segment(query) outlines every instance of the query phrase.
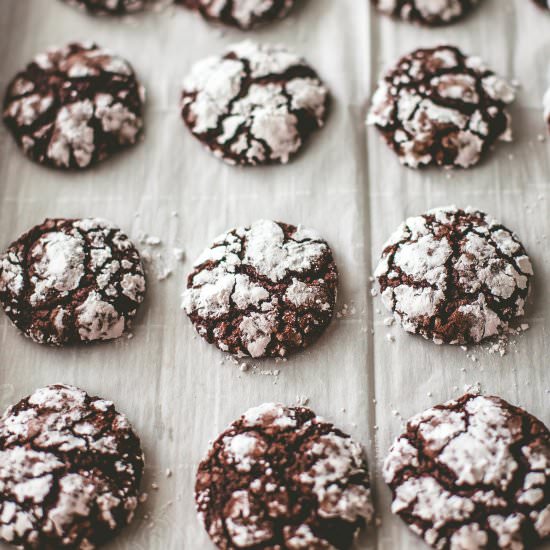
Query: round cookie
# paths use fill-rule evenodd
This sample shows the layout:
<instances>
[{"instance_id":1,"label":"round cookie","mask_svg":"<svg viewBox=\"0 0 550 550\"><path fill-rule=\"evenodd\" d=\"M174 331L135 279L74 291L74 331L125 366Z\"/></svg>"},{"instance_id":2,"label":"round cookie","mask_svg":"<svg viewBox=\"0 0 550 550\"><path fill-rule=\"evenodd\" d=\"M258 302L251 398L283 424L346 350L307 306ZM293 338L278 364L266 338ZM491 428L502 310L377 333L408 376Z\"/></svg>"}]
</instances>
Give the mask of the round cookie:
<instances>
[{"instance_id":1,"label":"round cookie","mask_svg":"<svg viewBox=\"0 0 550 550\"><path fill-rule=\"evenodd\" d=\"M195 64L184 83L181 105L184 122L193 134L197 138L218 157L233 165L261 165L288 162L301 148L312 132L323 126L328 106L329 94L316 73L303 59L281 46L261 45L246 41L230 47L222 57L210 57Z\"/></svg>"},{"instance_id":2,"label":"round cookie","mask_svg":"<svg viewBox=\"0 0 550 550\"><path fill-rule=\"evenodd\" d=\"M112 402L90 396L79 388L63 385L53 385L38 390L9 409L0 419L0 539L19 548L52 550L63 548L90 550L112 538L121 528L131 522L139 499L139 486L144 464L139 439L133 431L126 417L116 411Z\"/></svg>"},{"instance_id":3,"label":"round cookie","mask_svg":"<svg viewBox=\"0 0 550 550\"><path fill-rule=\"evenodd\" d=\"M548 9L550 9L550 0L534 0L536 4L543 8Z\"/></svg>"},{"instance_id":4,"label":"round cookie","mask_svg":"<svg viewBox=\"0 0 550 550\"><path fill-rule=\"evenodd\" d=\"M71 5L84 9L93 14L102 15L123 15L137 12L143 9L149 0L62 0Z\"/></svg>"},{"instance_id":5,"label":"round cookie","mask_svg":"<svg viewBox=\"0 0 550 550\"><path fill-rule=\"evenodd\" d=\"M478 57L465 56L457 47L440 46L432 49L419 49L401 58L379 83L373 98L367 122L377 127L388 144L397 154L402 164L415 168L431 165L466 168L477 164L497 140L512 141L511 120L505 106L515 99L515 91L506 81L489 70Z\"/></svg>"},{"instance_id":6,"label":"round cookie","mask_svg":"<svg viewBox=\"0 0 550 550\"><path fill-rule=\"evenodd\" d=\"M0 258L0 300L9 318L24 334L38 343L58 346L118 338L128 331L139 305L143 301L146 287L144 273L139 254L126 235L111 223L100 219L50 219L33 228L14 242Z\"/></svg>"},{"instance_id":7,"label":"round cookie","mask_svg":"<svg viewBox=\"0 0 550 550\"><path fill-rule=\"evenodd\" d=\"M180 3L198 10L205 19L211 21L229 26L236 27L242 30L248 30L270 22L285 17L293 7L295 0L176 0Z\"/></svg>"},{"instance_id":8,"label":"round cookie","mask_svg":"<svg viewBox=\"0 0 550 550\"><path fill-rule=\"evenodd\" d=\"M424 215L408 218L385 244L381 259L375 271L383 302L406 331L420 335L437 343L462 344L476 343L505 331L511 321L523 315L533 269L526 252L516 235L483 212L470 208L463 210L453 207L433 209Z\"/></svg>"},{"instance_id":9,"label":"round cookie","mask_svg":"<svg viewBox=\"0 0 550 550\"><path fill-rule=\"evenodd\" d=\"M360 446L347 435L305 408L291 408L275 404L265 404L248 411L216 439L198 469L195 493L198 514L212 541L222 550L230 550L243 548L292 550L305 549L350 549L356 534L365 523L369 523L373 515L367 464Z\"/></svg>"},{"instance_id":10,"label":"round cookie","mask_svg":"<svg viewBox=\"0 0 550 550\"><path fill-rule=\"evenodd\" d=\"M405 20L430 26L437 26L451 23L461 18L468 13L478 2L478 0L371 0L380 12L392 16Z\"/></svg>"},{"instance_id":11,"label":"round cookie","mask_svg":"<svg viewBox=\"0 0 550 550\"><path fill-rule=\"evenodd\" d=\"M144 97L144 89L139 84L131 65L120 57L91 43L72 43L64 47L52 49L38 56L22 71L18 73L9 85L5 96L3 118L16 141L28 157L41 164L62 169L83 169L105 159L120 150L136 143L143 125L142 117Z\"/></svg>"},{"instance_id":12,"label":"round cookie","mask_svg":"<svg viewBox=\"0 0 550 550\"><path fill-rule=\"evenodd\" d=\"M221 350L240 356L263 357L283 357L304 348L317 339L331 321L335 307L338 275L330 247L316 232L305 228L261 219L248 227L235 228L218 237L210 247L204 251L194 264L194 269L188 278L187 289L183 295L183 307L200 335Z\"/></svg>"},{"instance_id":13,"label":"round cookie","mask_svg":"<svg viewBox=\"0 0 550 550\"><path fill-rule=\"evenodd\" d=\"M385 461L383 475L393 494L392 511L397 514L432 547L440 550L481 549L531 549L550 536L550 432L544 424L520 408L511 405L498 397L486 397L470 393L458 399L435 407L409 420L405 432L396 439Z\"/></svg>"}]
</instances>

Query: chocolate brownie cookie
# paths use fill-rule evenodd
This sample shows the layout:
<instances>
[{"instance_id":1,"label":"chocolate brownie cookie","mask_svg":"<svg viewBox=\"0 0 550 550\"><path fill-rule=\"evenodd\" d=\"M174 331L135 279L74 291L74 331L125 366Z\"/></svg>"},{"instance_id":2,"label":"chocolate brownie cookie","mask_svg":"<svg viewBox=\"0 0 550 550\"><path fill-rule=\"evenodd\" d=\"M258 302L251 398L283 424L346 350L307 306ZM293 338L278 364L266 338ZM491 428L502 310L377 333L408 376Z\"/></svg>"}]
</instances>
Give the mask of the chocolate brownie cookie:
<instances>
[{"instance_id":1,"label":"chocolate brownie cookie","mask_svg":"<svg viewBox=\"0 0 550 550\"><path fill-rule=\"evenodd\" d=\"M260 45L247 41L230 47L222 57L210 57L194 65L190 74L184 81L181 106L183 119L193 134L217 156L230 164L247 165L259 165L288 162L290 158L296 154L313 131L323 126L327 109L329 93L316 73L303 59L280 46Z\"/></svg>"},{"instance_id":2,"label":"chocolate brownie cookie","mask_svg":"<svg viewBox=\"0 0 550 550\"><path fill-rule=\"evenodd\" d=\"M137 12L143 9L150 0L63 0L64 2L84 9L93 14L104 15L123 15Z\"/></svg>"},{"instance_id":3,"label":"chocolate brownie cookie","mask_svg":"<svg viewBox=\"0 0 550 550\"><path fill-rule=\"evenodd\" d=\"M287 15L295 3L295 0L176 0L176 2L184 5L189 8L198 10L205 19L211 21L238 28L242 30L248 30L275 20L281 19Z\"/></svg>"},{"instance_id":4,"label":"chocolate brownie cookie","mask_svg":"<svg viewBox=\"0 0 550 550\"><path fill-rule=\"evenodd\" d=\"M132 67L123 59L91 43L73 43L61 48L51 49L39 55L10 82L4 101L4 120L15 139L27 156L38 163L58 168L84 169L124 148L135 144L143 125L142 114L145 89L139 85Z\"/></svg>"},{"instance_id":5,"label":"chocolate brownie cookie","mask_svg":"<svg viewBox=\"0 0 550 550\"><path fill-rule=\"evenodd\" d=\"M193 272L188 277L187 289L183 296L183 307L201 336L222 350L240 356L262 357L285 356L309 345L323 332L332 319L336 298L338 275L330 247L316 232L305 228L261 219L248 227L235 228L218 237L210 247L204 251L195 263Z\"/></svg>"},{"instance_id":6,"label":"chocolate brownie cookie","mask_svg":"<svg viewBox=\"0 0 550 550\"><path fill-rule=\"evenodd\" d=\"M401 58L379 83L373 98L367 122L371 125L376 125L387 143L398 155L402 164L415 168L431 165L467 168L476 164L498 140L511 141L511 120L505 106L515 99L515 90L506 81L489 70L478 57L465 56L457 47L440 46L432 49L419 49Z\"/></svg>"},{"instance_id":7,"label":"chocolate brownie cookie","mask_svg":"<svg viewBox=\"0 0 550 550\"><path fill-rule=\"evenodd\" d=\"M140 481L144 465L140 442L125 416L116 411L112 402L91 396L74 386L53 385L38 390L9 409L0 419L0 540L25 549L57 550L63 548L90 550L112 538L123 527L131 522L138 503Z\"/></svg>"},{"instance_id":8,"label":"chocolate brownie cookie","mask_svg":"<svg viewBox=\"0 0 550 550\"><path fill-rule=\"evenodd\" d=\"M346 549L351 547L355 535L364 524L370 522L373 514L367 465L361 447L348 436L306 408L291 408L275 404L265 404L248 411L217 438L198 468L195 495L199 516L213 542L222 550L246 548L263 549Z\"/></svg>"},{"instance_id":9,"label":"chocolate brownie cookie","mask_svg":"<svg viewBox=\"0 0 550 550\"><path fill-rule=\"evenodd\" d=\"M383 474L392 491L393 498L392 511L397 514L432 547L440 550L481 549L532 549L541 541L550 536L550 432L543 423L523 410L510 404L498 397L486 397L470 393L458 399L435 407L409 420L405 431L394 443L385 462Z\"/></svg>"},{"instance_id":10,"label":"chocolate brownie cookie","mask_svg":"<svg viewBox=\"0 0 550 550\"><path fill-rule=\"evenodd\" d=\"M523 315L533 269L526 252L516 235L483 212L469 208L462 210L455 207L433 209L423 215L407 219L397 230L386 244L379 264L375 272L384 303L406 331L418 334L437 343L463 344L476 343L506 330L511 321Z\"/></svg>"},{"instance_id":11,"label":"chocolate brownie cookie","mask_svg":"<svg viewBox=\"0 0 550 550\"><path fill-rule=\"evenodd\" d=\"M372 0L373 4L377 7L380 12L409 21L430 26L436 26L448 24L459 19L469 12L478 2L478 0Z\"/></svg>"},{"instance_id":12,"label":"chocolate brownie cookie","mask_svg":"<svg viewBox=\"0 0 550 550\"><path fill-rule=\"evenodd\" d=\"M115 339L127 332L145 293L146 284L139 254L126 235L111 223L100 219L48 219L43 224L36 226L13 243L4 254L0 255L0 300L9 318L24 334L38 343L60 346L80 342Z\"/></svg>"}]
</instances>

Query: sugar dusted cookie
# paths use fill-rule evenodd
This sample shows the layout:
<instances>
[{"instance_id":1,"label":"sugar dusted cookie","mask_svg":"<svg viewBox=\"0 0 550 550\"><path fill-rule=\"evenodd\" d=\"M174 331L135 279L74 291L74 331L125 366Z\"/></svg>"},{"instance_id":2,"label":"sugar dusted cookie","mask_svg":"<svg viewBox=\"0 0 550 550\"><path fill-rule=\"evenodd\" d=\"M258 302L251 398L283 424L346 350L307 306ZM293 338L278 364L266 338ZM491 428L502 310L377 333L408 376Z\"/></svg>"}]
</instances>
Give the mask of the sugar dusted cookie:
<instances>
[{"instance_id":1,"label":"sugar dusted cookie","mask_svg":"<svg viewBox=\"0 0 550 550\"><path fill-rule=\"evenodd\" d=\"M305 408L292 408L270 403L249 410L217 438L198 468L195 495L199 516L214 544L222 550L234 550L247 548L292 550L315 549L350 549L355 536L364 523L369 523L373 515L367 464L360 446L347 435Z\"/></svg>"},{"instance_id":2,"label":"sugar dusted cookie","mask_svg":"<svg viewBox=\"0 0 550 550\"><path fill-rule=\"evenodd\" d=\"M128 331L145 294L146 286L140 255L126 235L110 222L100 219L50 219L33 228L14 242L0 258L0 302L11 321L27 336L38 343L58 346L118 338Z\"/></svg>"},{"instance_id":3,"label":"sugar dusted cookie","mask_svg":"<svg viewBox=\"0 0 550 550\"><path fill-rule=\"evenodd\" d=\"M392 511L397 514L432 547L440 550L479 549L534 549L536 545L550 536L550 432L543 423L522 409L511 405L502 399L469 393L459 399L432 408L410 419L403 434L396 439L385 461L383 475L393 494Z\"/></svg>"},{"instance_id":4,"label":"sugar dusted cookie","mask_svg":"<svg viewBox=\"0 0 550 550\"><path fill-rule=\"evenodd\" d=\"M409 218L399 227L386 244L375 274L384 303L404 329L439 343L463 344L476 343L503 332L513 320L522 317L533 270L527 253L516 235L483 212L469 208L462 210L455 207L433 209L424 215Z\"/></svg>"},{"instance_id":5,"label":"sugar dusted cookie","mask_svg":"<svg viewBox=\"0 0 550 550\"><path fill-rule=\"evenodd\" d=\"M61 169L85 169L136 143L143 126L144 89L139 83L132 67L122 58L92 43L72 43L60 48L53 48L35 58L27 67L16 75L9 85L4 101L3 119L15 140L29 158L41 164Z\"/></svg>"},{"instance_id":6,"label":"sugar dusted cookie","mask_svg":"<svg viewBox=\"0 0 550 550\"><path fill-rule=\"evenodd\" d=\"M331 321L335 306L338 275L330 247L316 232L305 228L261 219L248 227L241 227L231 230L217 238L210 248L206 249L195 263L193 272L189 275L187 289L183 296L183 306L199 334L222 350L239 356L264 357L281 357L303 349L317 339Z\"/></svg>"},{"instance_id":7,"label":"sugar dusted cookie","mask_svg":"<svg viewBox=\"0 0 550 550\"><path fill-rule=\"evenodd\" d=\"M449 46L441 46L431 49L419 49L401 58L398 62L380 81L373 97L367 123L377 127L384 139L398 156L401 163L412 168L432 166L467 168L476 165L498 140L512 141L511 120L506 108L515 98L515 89L493 72L477 57L466 56L457 48Z\"/></svg>"},{"instance_id":8,"label":"sugar dusted cookie","mask_svg":"<svg viewBox=\"0 0 550 550\"><path fill-rule=\"evenodd\" d=\"M326 116L329 93L314 70L303 59L281 46L261 45L247 41L232 46L220 57L210 57L195 64L184 82L181 104L183 120L193 135L218 157L233 165L258 165L287 163L302 147L313 132L323 126Z\"/></svg>"},{"instance_id":9,"label":"sugar dusted cookie","mask_svg":"<svg viewBox=\"0 0 550 550\"><path fill-rule=\"evenodd\" d=\"M140 442L125 416L116 411L112 402L91 396L74 386L53 385L38 390L7 410L0 420L0 540L25 549L69 549L92 550L110 539L132 520L139 498L139 487L144 465Z\"/></svg>"}]
</instances>

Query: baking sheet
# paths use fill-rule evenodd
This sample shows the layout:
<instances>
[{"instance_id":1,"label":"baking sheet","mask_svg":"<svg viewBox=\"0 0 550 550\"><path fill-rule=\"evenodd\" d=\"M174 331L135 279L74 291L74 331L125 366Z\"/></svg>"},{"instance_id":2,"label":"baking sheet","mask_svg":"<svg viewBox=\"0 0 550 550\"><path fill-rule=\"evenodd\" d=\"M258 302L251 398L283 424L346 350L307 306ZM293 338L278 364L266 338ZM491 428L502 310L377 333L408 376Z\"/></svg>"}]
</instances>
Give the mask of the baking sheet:
<instances>
[{"instance_id":1,"label":"baking sheet","mask_svg":"<svg viewBox=\"0 0 550 550\"><path fill-rule=\"evenodd\" d=\"M76 39L92 39L130 59L148 92L145 142L89 172L65 174L36 166L22 156L2 125L0 129L0 246L3 250L17 236L46 217L103 216L115 221L136 240L145 233L162 239L160 247L139 246L155 259L149 266L149 292L130 341L65 350L45 349L21 338L3 315L0 319L0 406L1 410L41 385L58 382L70 383L114 401L129 417L142 439L148 463L143 488L150 496L132 525L107 548L140 550L199 549L212 547L195 517L192 491L196 466L206 451L208 441L247 408L268 401L294 402L308 397L310 406L364 443L368 455L381 527L363 534L356 548L394 550L426 547L389 511L390 498L379 473L383 457L404 419L428 407L462 393L464 385L479 383L483 389L523 406L549 424L550 372L547 366L550 262L550 145L536 138L545 132L540 105L550 67L550 18L526 0L484 0L476 13L462 23L440 30L423 29L376 16L366 0L307 0L285 21L248 35L259 40L285 43L305 55L329 86L335 99L327 126L313 138L303 155L286 167L235 169L213 159L184 129L178 113L179 83L193 62L243 38L242 32L216 29L181 8L122 20L89 17L55 0L2 0L0 7L0 86L3 91L12 75L42 49ZM406 216L451 203L475 206L488 211L519 234L532 257L536 272L536 287L526 321L532 326L502 358L481 349L468 351L434 345L384 325L386 315L378 298L371 299L368 279L385 240ZM333 247L341 276L338 317L317 345L286 362L247 362L253 367L246 373L198 337L180 309L180 294L193 258L221 231L262 217L319 228ZM485 164L466 172L414 171L401 167L373 130L364 127L367 102L381 70L406 51L447 41L483 57L496 70L523 84L513 109L515 144L500 146ZM178 263L171 252L175 246L186 250L186 260ZM157 279L167 269L174 271L166 280Z\"/></svg>"}]
</instances>

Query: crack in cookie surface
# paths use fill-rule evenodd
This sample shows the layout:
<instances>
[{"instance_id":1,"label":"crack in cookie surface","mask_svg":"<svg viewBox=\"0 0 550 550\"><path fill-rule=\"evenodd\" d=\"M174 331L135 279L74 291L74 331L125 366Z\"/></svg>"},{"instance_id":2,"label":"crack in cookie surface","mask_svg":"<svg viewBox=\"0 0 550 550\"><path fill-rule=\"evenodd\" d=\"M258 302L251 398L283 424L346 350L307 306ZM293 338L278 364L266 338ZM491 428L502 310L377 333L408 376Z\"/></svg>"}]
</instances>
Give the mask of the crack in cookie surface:
<instances>
[{"instance_id":1,"label":"crack in cookie surface","mask_svg":"<svg viewBox=\"0 0 550 550\"><path fill-rule=\"evenodd\" d=\"M194 271L189 275L187 289L183 296L183 306L199 334L222 350L240 356L263 357L270 356L281 357L304 348L318 338L331 321L335 306L338 275L330 247L317 233L305 228L261 219L248 227L237 228L222 235L196 260Z\"/></svg>"},{"instance_id":2,"label":"crack in cookie surface","mask_svg":"<svg viewBox=\"0 0 550 550\"><path fill-rule=\"evenodd\" d=\"M371 0L378 9L382 13L409 21L425 25L434 26L445 25L453 22L463 17L470 12L480 0Z\"/></svg>"},{"instance_id":3,"label":"crack in cookie surface","mask_svg":"<svg viewBox=\"0 0 550 550\"><path fill-rule=\"evenodd\" d=\"M146 287L144 272L138 251L121 230L105 219L50 219L32 229L14 242L0 258L0 300L9 318L26 336L40 344L61 345L115 339L128 331L139 305L144 299Z\"/></svg>"},{"instance_id":4,"label":"crack in cookie surface","mask_svg":"<svg viewBox=\"0 0 550 550\"><path fill-rule=\"evenodd\" d=\"M133 431L126 417L116 411L112 402L91 396L74 386L53 385L38 390L9 409L0 419L0 540L27 549L56 550L60 548L90 550L112 538L122 527L131 522L138 503L140 481L143 469L143 457L139 439Z\"/></svg>"},{"instance_id":5,"label":"crack in cookie surface","mask_svg":"<svg viewBox=\"0 0 550 550\"><path fill-rule=\"evenodd\" d=\"M419 49L405 56L382 78L372 99L372 103L367 122L376 126L389 146L397 153L402 164L415 168L433 165L445 167L467 168L477 164L497 140L512 141L511 119L505 107L515 99L515 89L491 70L477 57L466 56L459 49L449 46L440 46L432 49Z\"/></svg>"},{"instance_id":6,"label":"crack in cookie surface","mask_svg":"<svg viewBox=\"0 0 550 550\"><path fill-rule=\"evenodd\" d=\"M384 463L383 474L393 493L392 511L397 514L432 547L442 550L497 548L522 550L532 548L550 535L550 433L544 424L523 410L497 397L469 393L459 399L435 407L410 419L404 433L396 439Z\"/></svg>"},{"instance_id":7,"label":"crack in cookie surface","mask_svg":"<svg viewBox=\"0 0 550 550\"><path fill-rule=\"evenodd\" d=\"M348 436L306 408L293 408L268 403L248 411L216 439L198 470L195 494L199 516L214 543L223 550L243 548L266 549L343 549L350 548L356 534L365 523L369 523L373 515L367 466L361 447Z\"/></svg>"},{"instance_id":8,"label":"crack in cookie surface","mask_svg":"<svg viewBox=\"0 0 550 550\"><path fill-rule=\"evenodd\" d=\"M533 269L526 252L516 235L483 212L469 208L462 210L455 207L434 209L423 215L406 219L386 244L375 273L384 303L404 329L439 343L463 344L476 343L505 331L511 321L523 315Z\"/></svg>"},{"instance_id":9,"label":"crack in cookie surface","mask_svg":"<svg viewBox=\"0 0 550 550\"><path fill-rule=\"evenodd\" d=\"M310 135L324 124L328 103L329 94L316 73L303 59L281 46L261 45L248 41L231 46L222 57L210 57L195 64L184 83L181 104L183 120L194 135L217 156L230 164L245 165L259 165L288 162L301 148Z\"/></svg>"},{"instance_id":10,"label":"crack in cookie surface","mask_svg":"<svg viewBox=\"0 0 550 550\"><path fill-rule=\"evenodd\" d=\"M57 168L68 169L85 169L119 151L136 143L143 125L142 117L144 93L130 64L120 57L91 43L73 43L61 48L53 48L38 56L22 71L15 76L8 87L4 102L3 118L14 138L27 156L38 163Z\"/></svg>"}]
</instances>

